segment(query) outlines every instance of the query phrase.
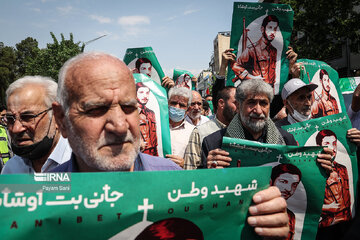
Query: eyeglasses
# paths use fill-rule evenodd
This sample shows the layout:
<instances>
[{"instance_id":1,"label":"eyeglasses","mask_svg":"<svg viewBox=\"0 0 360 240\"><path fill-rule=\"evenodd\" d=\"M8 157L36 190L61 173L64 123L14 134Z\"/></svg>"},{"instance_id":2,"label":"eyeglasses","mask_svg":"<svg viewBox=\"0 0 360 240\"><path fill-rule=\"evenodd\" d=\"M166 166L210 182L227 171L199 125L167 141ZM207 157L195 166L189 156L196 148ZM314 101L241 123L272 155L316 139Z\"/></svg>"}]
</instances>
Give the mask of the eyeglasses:
<instances>
[{"instance_id":1,"label":"eyeglasses","mask_svg":"<svg viewBox=\"0 0 360 240\"><path fill-rule=\"evenodd\" d=\"M22 125L27 126L31 125L35 123L35 119L42 114L46 113L51 110L53 109L51 108L49 108L37 114L26 114L28 113L20 114L18 118L16 115L8 114L5 115L5 119L8 126L10 125L10 126L14 124L16 120L20 120L19 121Z\"/></svg>"}]
</instances>

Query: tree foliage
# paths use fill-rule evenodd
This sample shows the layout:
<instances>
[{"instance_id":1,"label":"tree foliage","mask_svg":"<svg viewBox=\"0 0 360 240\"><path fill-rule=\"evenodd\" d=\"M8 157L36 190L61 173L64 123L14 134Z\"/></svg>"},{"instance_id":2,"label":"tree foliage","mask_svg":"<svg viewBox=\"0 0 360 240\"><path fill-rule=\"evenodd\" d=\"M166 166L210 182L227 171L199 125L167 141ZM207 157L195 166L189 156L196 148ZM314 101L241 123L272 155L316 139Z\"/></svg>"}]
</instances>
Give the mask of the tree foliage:
<instances>
[{"instance_id":1,"label":"tree foliage","mask_svg":"<svg viewBox=\"0 0 360 240\"><path fill-rule=\"evenodd\" d=\"M0 42L0 100L1 104L5 104L5 92L9 84L14 80L16 73L15 74L16 66L16 53L14 48L8 46L4 46L3 42Z\"/></svg>"},{"instance_id":2,"label":"tree foliage","mask_svg":"<svg viewBox=\"0 0 360 240\"><path fill-rule=\"evenodd\" d=\"M61 34L61 39L59 42L55 35L51 32L51 36L53 40L53 43L49 43L45 49L39 49L37 40L33 38L29 37L16 44L16 48L6 46L0 41L0 103L5 104L5 92L9 84L17 79L27 75L38 75L50 77L57 81L59 71L62 65L70 58L84 51L84 45L79 42L74 43L73 36L70 32L70 39L66 40L63 34Z\"/></svg>"},{"instance_id":3,"label":"tree foliage","mask_svg":"<svg viewBox=\"0 0 360 240\"><path fill-rule=\"evenodd\" d=\"M60 43L51 31L51 36L53 40L53 43L49 43L46 48L40 50L37 57L30 62L29 67L26 72L29 75L39 75L52 77L53 79L57 80L59 70L66 61L70 58L82 52L85 45L80 46L80 42L74 43L72 34L70 34L70 39L68 40L65 39L63 34L61 34L61 39Z\"/></svg>"},{"instance_id":4,"label":"tree foliage","mask_svg":"<svg viewBox=\"0 0 360 240\"><path fill-rule=\"evenodd\" d=\"M294 11L294 30L292 36L292 44L298 54L302 58L316 59L326 61L341 54L342 47L348 43L351 51L355 53L359 53L360 35L359 27L360 17L360 0L335 0L331 1L325 0L283 0L282 3L290 4Z\"/></svg>"}]
</instances>

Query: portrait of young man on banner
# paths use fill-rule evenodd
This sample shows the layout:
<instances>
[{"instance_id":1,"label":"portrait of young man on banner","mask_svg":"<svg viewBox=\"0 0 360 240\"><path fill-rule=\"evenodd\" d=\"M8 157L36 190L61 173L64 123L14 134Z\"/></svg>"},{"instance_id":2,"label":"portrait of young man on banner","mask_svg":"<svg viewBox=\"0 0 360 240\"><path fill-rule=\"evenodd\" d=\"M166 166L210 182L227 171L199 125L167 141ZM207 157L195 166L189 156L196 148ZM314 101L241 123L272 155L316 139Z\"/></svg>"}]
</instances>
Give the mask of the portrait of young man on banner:
<instances>
[{"instance_id":1,"label":"portrait of young man on banner","mask_svg":"<svg viewBox=\"0 0 360 240\"><path fill-rule=\"evenodd\" d=\"M341 113L341 108L338 94L334 85L329 76L329 73L324 69L320 69L314 76L312 82L318 84L319 88L314 91L314 95L315 100L312 106L312 118L316 118Z\"/></svg>"},{"instance_id":2,"label":"portrait of young man on banner","mask_svg":"<svg viewBox=\"0 0 360 240\"><path fill-rule=\"evenodd\" d=\"M191 76L189 74L185 73L183 74L182 74L176 79L175 86L181 87L185 87L189 89L192 89Z\"/></svg>"},{"instance_id":3,"label":"portrait of young man on banner","mask_svg":"<svg viewBox=\"0 0 360 240\"><path fill-rule=\"evenodd\" d=\"M167 95L165 89L151 79L145 74L133 74L135 81L137 100L137 104L139 113L140 123L141 147L141 152L154 156L164 156L171 152L170 137L170 132L168 120L168 114Z\"/></svg>"},{"instance_id":4,"label":"portrait of young man on banner","mask_svg":"<svg viewBox=\"0 0 360 240\"><path fill-rule=\"evenodd\" d=\"M297 214L295 216L292 204L291 205L292 199L297 199L298 202L300 199L304 199L303 203L307 204L306 196L300 196L305 193L306 193L304 187L301 182L302 174L299 168L292 164L279 164L273 167L271 177L271 185L279 188L282 197L286 200L288 205L287 212L289 219L289 226L290 230L288 235L287 240L293 240L296 232L295 229L298 229L298 233L302 232L306 206L303 213L300 212L298 206L296 210ZM290 198L294 195L295 193L295 198ZM298 185L299 187L299 191L297 191Z\"/></svg>"},{"instance_id":5,"label":"portrait of young man on banner","mask_svg":"<svg viewBox=\"0 0 360 240\"><path fill-rule=\"evenodd\" d=\"M162 69L152 48L153 47L143 47L139 48L131 48L127 49L123 60L127 65L132 72L135 73L145 74L146 75L159 84L161 84L163 79L165 75Z\"/></svg>"},{"instance_id":6,"label":"portrait of young man on banner","mask_svg":"<svg viewBox=\"0 0 360 240\"><path fill-rule=\"evenodd\" d=\"M137 97L139 114L140 122L140 130L142 142L143 150L142 152L153 156L158 156L157 148L158 144L156 132L156 122L155 113L147 106L149 101L150 92L150 88L141 82L137 82L136 85Z\"/></svg>"},{"instance_id":7,"label":"portrait of young man on banner","mask_svg":"<svg viewBox=\"0 0 360 240\"><path fill-rule=\"evenodd\" d=\"M266 15L268 16L263 16L250 23L247 28L244 28L242 37L239 42L237 60L232 67L236 77L231 80L235 83L239 80L255 79L261 79L270 84L274 89L275 82L279 82L280 70L280 61L283 45L283 41L278 18L274 15ZM243 20L245 25L246 18L244 18Z\"/></svg>"},{"instance_id":8,"label":"portrait of young man on banner","mask_svg":"<svg viewBox=\"0 0 360 240\"><path fill-rule=\"evenodd\" d=\"M230 48L233 48L236 55L236 61L230 64L227 79L227 85L232 86L238 86L242 81L252 79L260 79L271 85L274 90L274 94L278 94L287 79L289 72L288 60L286 56L291 36L293 21L293 12L290 6L285 4L253 3L235 2L234 5L230 44Z\"/></svg>"}]
</instances>

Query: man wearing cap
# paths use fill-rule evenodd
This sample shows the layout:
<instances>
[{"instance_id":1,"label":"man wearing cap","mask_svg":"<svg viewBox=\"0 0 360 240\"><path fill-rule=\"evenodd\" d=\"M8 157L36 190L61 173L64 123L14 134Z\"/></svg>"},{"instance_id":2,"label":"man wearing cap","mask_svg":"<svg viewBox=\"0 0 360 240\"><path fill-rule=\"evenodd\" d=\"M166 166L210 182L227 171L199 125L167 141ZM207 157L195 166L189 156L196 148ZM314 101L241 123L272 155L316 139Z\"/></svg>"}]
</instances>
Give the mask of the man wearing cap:
<instances>
[{"instance_id":1,"label":"man wearing cap","mask_svg":"<svg viewBox=\"0 0 360 240\"><path fill-rule=\"evenodd\" d=\"M312 119L311 118L311 109L314 102L313 92L317 87L317 85L313 83L305 84L301 79L295 78L290 80L285 84L281 94L283 101L289 115L285 118L276 122L275 125L278 127L284 126ZM326 239L323 237L329 236L335 232L343 233L342 226L335 226L329 227L323 227L319 228L318 233L317 239ZM360 131L354 128L347 130L347 137L352 142L356 143L360 140L358 136L359 136ZM330 156L331 164L333 166L333 157L336 153L330 148L325 148L324 151L326 159ZM330 170L330 176L335 173L331 167L326 167L322 164L325 169ZM318 157L317 161L320 162L323 161ZM348 224L345 220L344 224Z\"/></svg>"},{"instance_id":2,"label":"man wearing cap","mask_svg":"<svg viewBox=\"0 0 360 240\"><path fill-rule=\"evenodd\" d=\"M314 101L313 98L313 91L319 86L313 83L305 84L301 79L297 78L293 78L285 84L281 94L283 101L284 105L287 109L288 115L285 119L280 120L275 123L277 127L282 127L280 126L288 125L307 120L311 119L311 108Z\"/></svg>"}]
</instances>

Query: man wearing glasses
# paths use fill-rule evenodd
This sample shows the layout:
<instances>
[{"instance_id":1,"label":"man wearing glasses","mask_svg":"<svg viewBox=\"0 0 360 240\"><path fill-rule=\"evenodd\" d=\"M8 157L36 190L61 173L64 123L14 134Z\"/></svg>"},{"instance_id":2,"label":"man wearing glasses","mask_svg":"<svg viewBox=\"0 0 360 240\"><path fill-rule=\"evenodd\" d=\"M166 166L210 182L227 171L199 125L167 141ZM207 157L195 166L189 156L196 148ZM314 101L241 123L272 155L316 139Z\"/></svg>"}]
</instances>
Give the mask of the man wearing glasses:
<instances>
[{"instance_id":1,"label":"man wearing glasses","mask_svg":"<svg viewBox=\"0 0 360 240\"><path fill-rule=\"evenodd\" d=\"M12 149L15 155L6 163L1 174L22 173L47 172L64 162L70 159L71 153L71 149L66 139L62 138L53 117L51 105L56 99L57 83L50 78L38 76L27 76L13 82L8 88L6 92L7 111L5 116L5 120L11 137L11 143Z\"/></svg>"}]
</instances>

